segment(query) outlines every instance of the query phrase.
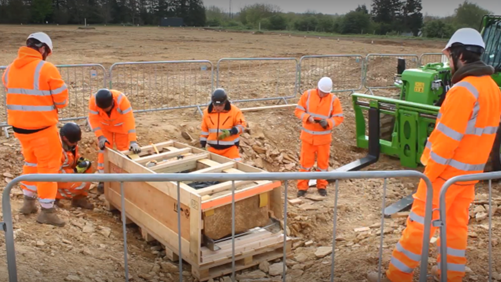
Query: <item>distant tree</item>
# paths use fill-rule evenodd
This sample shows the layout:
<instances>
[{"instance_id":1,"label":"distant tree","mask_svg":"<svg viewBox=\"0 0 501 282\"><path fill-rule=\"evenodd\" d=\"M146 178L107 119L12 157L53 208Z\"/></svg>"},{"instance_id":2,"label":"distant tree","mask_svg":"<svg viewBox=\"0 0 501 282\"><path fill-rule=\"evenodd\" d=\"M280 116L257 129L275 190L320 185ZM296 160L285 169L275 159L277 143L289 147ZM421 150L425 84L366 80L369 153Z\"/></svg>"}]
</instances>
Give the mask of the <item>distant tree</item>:
<instances>
[{"instance_id":1,"label":"distant tree","mask_svg":"<svg viewBox=\"0 0 501 282\"><path fill-rule=\"evenodd\" d=\"M377 32L380 34L385 34L388 32L396 30L399 31L402 29L402 7L403 3L398 0L372 0L372 17L374 22L378 23L378 28Z\"/></svg>"},{"instance_id":2,"label":"distant tree","mask_svg":"<svg viewBox=\"0 0 501 282\"><path fill-rule=\"evenodd\" d=\"M402 9L402 18L403 24L407 30L410 30L414 36L418 36L418 34L423 24L423 16L421 12L422 9L421 0L407 0Z\"/></svg>"},{"instance_id":3,"label":"distant tree","mask_svg":"<svg viewBox=\"0 0 501 282\"><path fill-rule=\"evenodd\" d=\"M470 27L479 30L481 22L482 17L487 14L491 14L491 12L487 10L482 8L476 4L468 2L469 1L465 1L457 7L455 11L454 17L457 28L466 27Z\"/></svg>"},{"instance_id":4,"label":"distant tree","mask_svg":"<svg viewBox=\"0 0 501 282\"><path fill-rule=\"evenodd\" d=\"M426 23L423 27L423 30L424 36L434 38L446 38L451 37L455 30L454 28L451 24L447 23L442 19L434 19L436 20L431 20Z\"/></svg>"},{"instance_id":5,"label":"distant tree","mask_svg":"<svg viewBox=\"0 0 501 282\"><path fill-rule=\"evenodd\" d=\"M355 12L363 12L361 13L369 14L369 12L365 4L361 5L357 5L359 6L355 9Z\"/></svg>"},{"instance_id":6,"label":"distant tree","mask_svg":"<svg viewBox=\"0 0 501 282\"><path fill-rule=\"evenodd\" d=\"M46 19L52 14L52 1L50 0L33 0L31 4L31 18L32 22L37 23L45 23Z\"/></svg>"},{"instance_id":7,"label":"distant tree","mask_svg":"<svg viewBox=\"0 0 501 282\"><path fill-rule=\"evenodd\" d=\"M287 21L285 17L281 14L277 14L279 13L272 15L269 19L269 24L268 29L273 30L285 30L287 27Z\"/></svg>"},{"instance_id":8,"label":"distant tree","mask_svg":"<svg viewBox=\"0 0 501 282\"><path fill-rule=\"evenodd\" d=\"M344 34L359 34L364 31L366 32L369 30L371 23L369 14L362 11L355 11L350 12L345 15L341 23L340 32Z\"/></svg>"}]
</instances>

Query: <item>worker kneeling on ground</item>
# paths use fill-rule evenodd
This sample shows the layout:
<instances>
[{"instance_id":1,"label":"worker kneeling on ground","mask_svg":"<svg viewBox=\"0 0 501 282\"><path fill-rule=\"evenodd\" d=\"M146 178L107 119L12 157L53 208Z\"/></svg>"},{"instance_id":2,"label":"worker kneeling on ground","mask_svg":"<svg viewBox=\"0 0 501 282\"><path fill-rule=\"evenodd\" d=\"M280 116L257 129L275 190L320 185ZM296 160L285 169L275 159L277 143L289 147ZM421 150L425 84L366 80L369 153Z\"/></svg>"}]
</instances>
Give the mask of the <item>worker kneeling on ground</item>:
<instances>
[{"instance_id":1,"label":"worker kneeling on ground","mask_svg":"<svg viewBox=\"0 0 501 282\"><path fill-rule=\"evenodd\" d=\"M485 49L485 44L480 33L472 28L464 28L456 31L442 52L448 57L451 68L453 86L447 93L438 115L435 128L428 139L421 161L425 167L424 173L433 184L433 220L438 220L439 196L443 184L452 177L483 172L496 136L501 114L501 91L491 77L494 72L493 68L483 63L480 58ZM436 262L438 266L441 259L445 259L447 266L447 281L461 281L465 274L468 231L469 208L475 196L475 185L478 181L454 183L446 192L447 257L443 258L439 255ZM393 251L386 277L380 281L404 282L413 280L413 271L418 265L422 254L426 197L427 191L425 182L421 180L416 193L413 196L414 200L406 227L396 247ZM437 279L442 272L435 265L431 271ZM378 281L377 273L373 272L369 274L369 281ZM430 234L434 234L438 227L432 226Z\"/></svg>"},{"instance_id":2,"label":"worker kneeling on ground","mask_svg":"<svg viewBox=\"0 0 501 282\"><path fill-rule=\"evenodd\" d=\"M241 160L238 147L239 145L239 136L243 133L246 126L246 123L243 115L239 108L229 102L225 89L219 88L212 93L211 103L204 111L201 126L200 144L202 148L206 148L207 144L209 151L229 158L237 161Z\"/></svg>"},{"instance_id":3,"label":"worker kneeling on ground","mask_svg":"<svg viewBox=\"0 0 501 282\"><path fill-rule=\"evenodd\" d=\"M57 68L51 63L46 61L47 57L53 52L53 45L49 36L42 32L30 34L26 41L26 46L20 47L17 58L6 69L3 76L3 83L6 89L6 106L8 118L8 124L12 126L15 137L19 140L24 158L23 175L30 174L55 174L59 173L62 148L61 141L57 130L58 116L58 110L66 107L68 103L68 90ZM65 221L59 218L54 207L57 191L57 182L39 182L21 181L20 185L23 190L24 202L20 212L26 215L37 213L38 209L36 204L37 196L41 207L41 212L35 220L39 223L60 226L65 226Z\"/></svg>"},{"instance_id":4,"label":"worker kneeling on ground","mask_svg":"<svg viewBox=\"0 0 501 282\"><path fill-rule=\"evenodd\" d=\"M91 173L91 161L80 156L78 143L81 139L81 128L75 123L66 123L60 130L60 135L61 137L63 150L62 151L63 155L61 161L61 173ZM92 209L95 207L87 200L88 191L91 184L90 182L58 182L58 192L56 198L56 205L62 207L61 199L71 199L71 205L74 207L80 207L86 209Z\"/></svg>"},{"instance_id":5,"label":"worker kneeling on ground","mask_svg":"<svg viewBox=\"0 0 501 282\"><path fill-rule=\"evenodd\" d=\"M98 173L104 173L104 151L105 147L112 148L115 144L118 151L124 151L129 150L136 154L140 153L141 149L137 142L135 123L132 107L127 97L121 92L116 90L100 89L97 93L93 94L89 102L89 122L92 129L98 139L98 160L97 169ZM100 182L98 186L98 193L104 193L104 183Z\"/></svg>"},{"instance_id":6,"label":"worker kneeling on ground","mask_svg":"<svg viewBox=\"0 0 501 282\"><path fill-rule=\"evenodd\" d=\"M344 119L343 112L339 98L332 94L333 84L331 79L327 77L323 77L319 81L316 89L311 89L304 92L301 97L295 110L295 114L302 122L302 129L300 139L302 140L300 158L300 172L312 171L316 158L318 171L327 172L329 167L330 148L332 139L332 129L342 123ZM308 180L299 180L297 185L298 191L297 197L301 197L305 195L309 187ZM326 196L327 181L322 179L318 179L316 186L320 195Z\"/></svg>"}]
</instances>

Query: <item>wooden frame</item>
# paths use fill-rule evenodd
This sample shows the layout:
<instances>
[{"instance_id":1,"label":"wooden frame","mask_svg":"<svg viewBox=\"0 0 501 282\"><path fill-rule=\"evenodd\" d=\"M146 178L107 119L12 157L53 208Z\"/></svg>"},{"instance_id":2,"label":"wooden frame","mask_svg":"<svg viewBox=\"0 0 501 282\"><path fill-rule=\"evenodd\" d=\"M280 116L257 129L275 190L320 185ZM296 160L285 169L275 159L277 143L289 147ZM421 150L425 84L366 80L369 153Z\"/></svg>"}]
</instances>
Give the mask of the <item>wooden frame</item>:
<instances>
[{"instance_id":1,"label":"wooden frame","mask_svg":"<svg viewBox=\"0 0 501 282\"><path fill-rule=\"evenodd\" d=\"M231 222L232 180L197 189L192 187L193 182L183 182L179 183L181 211L181 248L182 258L192 265L192 274L201 281L231 273L232 246L231 241ZM247 268L266 260L272 260L283 256L282 250L284 238L283 227L279 224L283 217L283 201L281 197L281 181L234 181L235 191L235 260L236 270ZM267 173L262 170L207 151L174 141L169 141L142 147L142 153L132 156L131 152L106 149L105 158L105 173L191 173L195 174L206 173L247 173L252 172ZM174 261L179 255L177 219L177 182L124 182L125 206L126 218L140 227L143 237L147 240L156 240L163 244ZM109 207L121 210L121 199L120 182L107 182L105 186L105 194ZM286 247L290 250L291 239L287 238Z\"/></svg>"}]
</instances>

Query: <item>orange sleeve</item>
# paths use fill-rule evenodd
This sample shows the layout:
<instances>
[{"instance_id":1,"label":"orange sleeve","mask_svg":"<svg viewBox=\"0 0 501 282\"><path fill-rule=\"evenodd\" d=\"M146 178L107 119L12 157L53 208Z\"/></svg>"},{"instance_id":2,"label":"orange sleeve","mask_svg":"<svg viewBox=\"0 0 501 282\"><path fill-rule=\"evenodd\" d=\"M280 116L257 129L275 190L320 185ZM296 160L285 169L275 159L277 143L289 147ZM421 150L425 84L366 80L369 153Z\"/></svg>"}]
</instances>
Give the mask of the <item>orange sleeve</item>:
<instances>
[{"instance_id":1,"label":"orange sleeve","mask_svg":"<svg viewBox=\"0 0 501 282\"><path fill-rule=\"evenodd\" d=\"M129 101L125 94L122 94L124 97L121 102L118 106L122 115L125 130L128 135L129 142L136 141L137 141L136 131L135 126L135 120L130 102Z\"/></svg>"},{"instance_id":2,"label":"orange sleeve","mask_svg":"<svg viewBox=\"0 0 501 282\"><path fill-rule=\"evenodd\" d=\"M95 103L95 97L92 95L89 100L89 113L88 120L91 128L97 138L104 135L100 126L100 122L99 111L97 106Z\"/></svg>"},{"instance_id":3,"label":"orange sleeve","mask_svg":"<svg viewBox=\"0 0 501 282\"><path fill-rule=\"evenodd\" d=\"M68 104L68 99L69 95L67 86L63 80L57 68L53 64L49 63L44 63L44 68L48 75L48 82L51 92L52 98L56 107L60 109L65 108Z\"/></svg>"},{"instance_id":4,"label":"orange sleeve","mask_svg":"<svg viewBox=\"0 0 501 282\"><path fill-rule=\"evenodd\" d=\"M425 175L432 181L439 177L445 169L450 161L454 158L454 153L458 146L465 132L476 101L475 97L466 88L457 86L450 89L447 94L444 102L440 109L435 128L428 139L426 146L429 152L422 161L425 166Z\"/></svg>"},{"instance_id":5,"label":"orange sleeve","mask_svg":"<svg viewBox=\"0 0 501 282\"><path fill-rule=\"evenodd\" d=\"M238 133L241 134L243 133L247 124L245 120L244 116L241 110L236 107L235 106L234 124L234 128L235 126L238 130Z\"/></svg>"},{"instance_id":6,"label":"orange sleeve","mask_svg":"<svg viewBox=\"0 0 501 282\"><path fill-rule=\"evenodd\" d=\"M307 92L304 92L299 100L294 112L295 116L304 122L306 122L310 115L307 113L306 112L306 108Z\"/></svg>"},{"instance_id":7,"label":"orange sleeve","mask_svg":"<svg viewBox=\"0 0 501 282\"><path fill-rule=\"evenodd\" d=\"M6 93L7 91L7 81L6 76L8 75L8 71L10 66L10 64L5 70L3 73L2 78L2 82L4 86L5 90Z\"/></svg>"},{"instance_id":8,"label":"orange sleeve","mask_svg":"<svg viewBox=\"0 0 501 282\"><path fill-rule=\"evenodd\" d=\"M328 129L332 129L336 126L338 126L344 121L344 117L342 108L340 100L336 95L330 94L333 95L333 100L332 111L330 114L331 118L327 119L328 125L329 123Z\"/></svg>"},{"instance_id":9,"label":"orange sleeve","mask_svg":"<svg viewBox=\"0 0 501 282\"><path fill-rule=\"evenodd\" d=\"M207 111L204 111L202 119L201 126L200 141L207 141L207 139L209 135L209 129L206 122L207 116Z\"/></svg>"}]
</instances>

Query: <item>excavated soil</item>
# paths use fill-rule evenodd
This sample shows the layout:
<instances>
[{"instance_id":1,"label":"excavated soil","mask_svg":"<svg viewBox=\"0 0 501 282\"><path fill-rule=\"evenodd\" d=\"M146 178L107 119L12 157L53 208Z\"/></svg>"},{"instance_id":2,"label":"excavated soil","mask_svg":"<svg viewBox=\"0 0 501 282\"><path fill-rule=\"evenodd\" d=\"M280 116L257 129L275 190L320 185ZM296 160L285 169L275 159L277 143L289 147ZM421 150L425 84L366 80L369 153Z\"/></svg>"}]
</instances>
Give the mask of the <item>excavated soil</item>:
<instances>
[{"instance_id":1,"label":"excavated soil","mask_svg":"<svg viewBox=\"0 0 501 282\"><path fill-rule=\"evenodd\" d=\"M81 30L76 27L50 26L2 26L0 30L4 51L0 56L0 65L7 65L15 58L17 50L29 33L40 30L48 32L54 40L54 55L48 59L56 64L102 64L107 70L113 63L145 61L209 60L215 69L220 58L299 58L304 55L351 54L356 56L303 62L301 73L301 92L313 86L318 78L325 74L333 76L337 89L361 89L360 59L370 53L417 54L438 52L445 43L440 41L358 39L342 38L322 39L293 36L222 32L195 29L140 27L97 27L93 30ZM17 213L22 201L22 193L17 186L11 196L14 220L16 255L19 281L124 281L122 226L118 214L105 210L103 198L91 190L92 201L97 206L92 212L71 208L68 201L60 213L68 223L63 229L36 224L34 216L23 216ZM384 180L340 180L335 245L335 281L366 281L366 272L378 269L381 215ZM124 91L130 96L134 109L167 108L206 103L211 90L210 62L198 61L190 65L161 65L117 66L113 74L114 87ZM313 188L301 203L288 205L288 228L295 241L287 263L287 281L330 281L331 254L325 247L332 247L335 192L335 184L331 183L327 197L319 201ZM300 145L299 137L300 123L294 115L294 107L244 112L250 128L242 137L241 150L244 162L269 171L297 171ZM220 84L229 90L232 100L296 96L294 60L239 62L222 60ZM182 136L183 131L198 140L200 114L193 108L140 113L136 114L138 141L143 145L170 140L191 143ZM169 261L159 243L142 241L139 228L131 224L127 229L129 272L134 281L179 281L177 264ZM487 281L488 229L486 200L489 192L486 183L477 184L476 204L472 205L470 215L467 281ZM354 115L349 92L340 92L339 96L345 113L345 122L334 130L330 166L336 168L364 156L365 151L356 148ZM72 98L70 105L61 115L68 118L86 116L88 96L104 84L98 67L90 66L88 70L64 69L62 73L70 87ZM3 182L0 189L21 173L23 161L18 140L0 136L0 163ZM396 68L396 58L371 57L368 76L373 86L391 86ZM405 225L405 217L393 217L384 220L383 269L387 267L391 253ZM501 280L501 271L498 226L501 221L497 208L501 203L498 184L493 184L493 197L496 201L493 211L493 270L495 280ZM279 260L236 273L238 281L281 281L275 272ZM385 206L415 191L418 179L387 179ZM80 145L83 155L93 159L97 158L93 133L86 130ZM383 156L369 170L401 170L398 160ZM7 281L5 239L0 235L0 281ZM237 104L240 108L277 104L276 100ZM194 281L188 264L183 264L183 281ZM295 181L288 181L288 199L295 199ZM213 281L231 281L227 275ZM436 249L433 243L430 253L435 258ZM436 260L430 258L429 269ZM5 122L5 115L0 116L0 122ZM415 67L410 59L407 67ZM295 103L298 99L290 99L287 103Z\"/></svg>"}]
</instances>

